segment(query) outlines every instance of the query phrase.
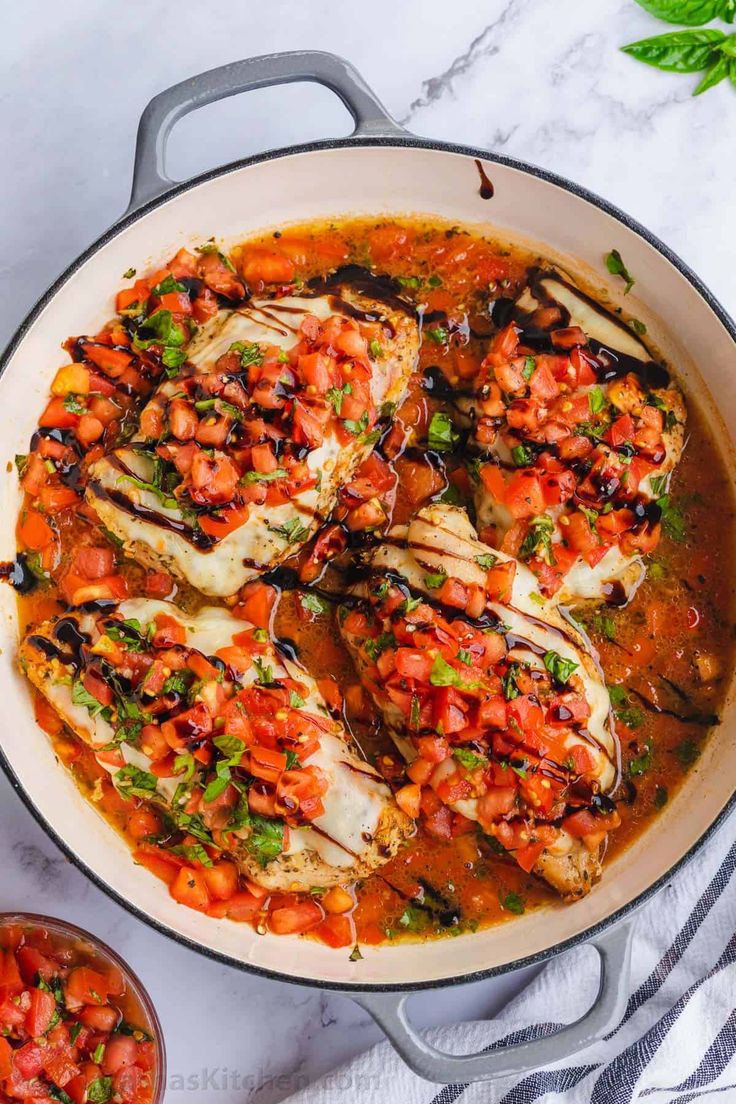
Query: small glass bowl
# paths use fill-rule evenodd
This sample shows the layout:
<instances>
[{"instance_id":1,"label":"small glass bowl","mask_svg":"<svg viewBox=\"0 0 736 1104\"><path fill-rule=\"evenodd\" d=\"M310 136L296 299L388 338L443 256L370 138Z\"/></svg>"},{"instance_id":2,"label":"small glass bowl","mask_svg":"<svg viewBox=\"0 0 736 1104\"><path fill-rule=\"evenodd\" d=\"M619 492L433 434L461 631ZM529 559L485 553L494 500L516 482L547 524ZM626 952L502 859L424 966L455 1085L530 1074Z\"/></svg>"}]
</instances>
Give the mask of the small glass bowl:
<instances>
[{"instance_id":1,"label":"small glass bowl","mask_svg":"<svg viewBox=\"0 0 736 1104\"><path fill-rule=\"evenodd\" d=\"M152 1104L162 1104L166 1086L166 1053L160 1021L148 993L135 973L119 955L96 936L65 921L37 914L0 912L0 932L7 926L18 926L36 931L40 929L58 937L63 941L79 948L92 963L96 960L103 966L112 966L119 970L124 980L127 992L131 993L143 1014L143 1022L139 1025L153 1037L156 1058L152 1081Z\"/></svg>"}]
</instances>

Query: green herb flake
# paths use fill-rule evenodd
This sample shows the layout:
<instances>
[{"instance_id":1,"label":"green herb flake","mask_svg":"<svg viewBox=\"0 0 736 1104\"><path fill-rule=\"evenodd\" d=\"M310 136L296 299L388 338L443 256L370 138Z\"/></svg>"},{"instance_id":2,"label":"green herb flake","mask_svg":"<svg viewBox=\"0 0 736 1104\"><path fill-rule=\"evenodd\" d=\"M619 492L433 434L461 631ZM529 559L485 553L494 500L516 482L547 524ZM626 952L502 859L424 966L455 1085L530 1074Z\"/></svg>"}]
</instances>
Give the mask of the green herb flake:
<instances>
[{"instance_id":1,"label":"green herb flake","mask_svg":"<svg viewBox=\"0 0 736 1104\"><path fill-rule=\"evenodd\" d=\"M316 615L323 615L329 611L329 607L327 603L317 595L313 593L306 593L301 595L300 602L302 608Z\"/></svg>"},{"instance_id":2,"label":"green herb flake","mask_svg":"<svg viewBox=\"0 0 736 1104\"><path fill-rule=\"evenodd\" d=\"M533 356L527 355L524 359L524 365L522 368L522 375L526 381L530 381L535 372L537 367L536 360Z\"/></svg>"},{"instance_id":3,"label":"green herb flake","mask_svg":"<svg viewBox=\"0 0 736 1104\"><path fill-rule=\"evenodd\" d=\"M429 338L429 340L438 345L444 345L448 340L449 334L446 328L440 326L424 330L424 334Z\"/></svg>"},{"instance_id":4,"label":"green herb flake","mask_svg":"<svg viewBox=\"0 0 736 1104\"><path fill-rule=\"evenodd\" d=\"M643 752L631 760L628 766L629 774L634 777L643 775L652 767L652 745L647 743Z\"/></svg>"},{"instance_id":5,"label":"green herb flake","mask_svg":"<svg viewBox=\"0 0 736 1104\"><path fill-rule=\"evenodd\" d=\"M613 248L606 257L606 265L608 272L621 278L626 283L624 294L628 294L634 285L635 280L628 271L619 251Z\"/></svg>"},{"instance_id":6,"label":"green herb flake","mask_svg":"<svg viewBox=\"0 0 736 1104\"><path fill-rule=\"evenodd\" d=\"M499 557L491 553L485 553L474 556L474 561L477 565L486 570L490 570L496 563Z\"/></svg>"},{"instance_id":7,"label":"green herb flake","mask_svg":"<svg viewBox=\"0 0 736 1104\"><path fill-rule=\"evenodd\" d=\"M543 657L543 662L546 669L558 683L566 684L579 665L570 659L566 659L556 652L550 650L545 653Z\"/></svg>"},{"instance_id":8,"label":"green herb flake","mask_svg":"<svg viewBox=\"0 0 736 1104\"><path fill-rule=\"evenodd\" d=\"M687 738L674 748L674 752L680 764L685 768L692 766L700 756L700 748L696 742L691 738Z\"/></svg>"},{"instance_id":9,"label":"green herb flake","mask_svg":"<svg viewBox=\"0 0 736 1104\"><path fill-rule=\"evenodd\" d=\"M428 431L428 447L434 451L452 451L458 444L460 436L455 429L452 421L448 415L442 412L435 412L432 417Z\"/></svg>"},{"instance_id":10,"label":"green herb flake","mask_svg":"<svg viewBox=\"0 0 736 1104\"><path fill-rule=\"evenodd\" d=\"M424 584L429 589L437 589L441 587L447 579L447 575L443 570L441 572L430 574L424 576Z\"/></svg>"},{"instance_id":11,"label":"green herb flake","mask_svg":"<svg viewBox=\"0 0 736 1104\"><path fill-rule=\"evenodd\" d=\"M594 386L588 393L588 403L592 414L595 415L601 412L607 404L605 396L602 388L598 386Z\"/></svg>"},{"instance_id":12,"label":"green herb flake","mask_svg":"<svg viewBox=\"0 0 736 1104\"><path fill-rule=\"evenodd\" d=\"M667 789L661 785L657 785L654 792L653 803L657 810L661 810L667 804L669 797Z\"/></svg>"},{"instance_id":13,"label":"green herb flake","mask_svg":"<svg viewBox=\"0 0 736 1104\"><path fill-rule=\"evenodd\" d=\"M504 910L516 915L522 915L525 911L525 903L523 898L518 894L514 892L510 892L500 899L501 906Z\"/></svg>"}]
</instances>

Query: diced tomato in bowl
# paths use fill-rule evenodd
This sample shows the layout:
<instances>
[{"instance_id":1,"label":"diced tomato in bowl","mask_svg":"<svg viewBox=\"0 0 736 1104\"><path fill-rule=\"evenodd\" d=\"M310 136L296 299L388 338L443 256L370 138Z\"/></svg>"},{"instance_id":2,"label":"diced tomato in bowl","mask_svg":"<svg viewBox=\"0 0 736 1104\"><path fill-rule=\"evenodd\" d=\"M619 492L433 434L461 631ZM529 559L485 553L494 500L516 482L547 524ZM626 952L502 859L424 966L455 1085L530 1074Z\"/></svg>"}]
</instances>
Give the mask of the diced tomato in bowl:
<instances>
[{"instance_id":1,"label":"diced tomato in bowl","mask_svg":"<svg viewBox=\"0 0 736 1104\"><path fill-rule=\"evenodd\" d=\"M160 1025L149 998L138 979L115 952L85 932L64 922L37 916L0 913L0 1099L31 1100L36 1104L62 1100L83 1104L96 1100L109 1100L121 1104L162 1104L165 1086L165 1053Z\"/></svg>"}]
</instances>

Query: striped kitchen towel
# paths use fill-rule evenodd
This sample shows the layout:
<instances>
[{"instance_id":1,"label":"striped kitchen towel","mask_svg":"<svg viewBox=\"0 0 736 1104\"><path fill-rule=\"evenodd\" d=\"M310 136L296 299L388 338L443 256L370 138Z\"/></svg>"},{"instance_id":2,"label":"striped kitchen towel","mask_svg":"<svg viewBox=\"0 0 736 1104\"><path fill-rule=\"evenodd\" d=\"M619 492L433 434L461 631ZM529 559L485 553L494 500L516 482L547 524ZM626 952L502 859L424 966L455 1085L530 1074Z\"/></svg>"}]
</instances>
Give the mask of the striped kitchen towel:
<instances>
[{"instance_id":1,"label":"striped kitchen towel","mask_svg":"<svg viewBox=\"0 0 736 1104\"><path fill-rule=\"evenodd\" d=\"M629 1001L617 1028L586 1050L522 1077L504 1078L487 1084L438 1086L411 1073L388 1044L382 1043L288 1099L288 1104L453 1104L645 1104L683 1104L700 1099L736 1103L736 849L733 817L686 867L637 915ZM553 960L495 1021L466 1023L426 1033L432 1043L447 1052L466 1053L536 1037L578 1017L592 1002L597 985L594 951L577 948ZM432 999L431 991L417 1000Z\"/></svg>"}]
</instances>

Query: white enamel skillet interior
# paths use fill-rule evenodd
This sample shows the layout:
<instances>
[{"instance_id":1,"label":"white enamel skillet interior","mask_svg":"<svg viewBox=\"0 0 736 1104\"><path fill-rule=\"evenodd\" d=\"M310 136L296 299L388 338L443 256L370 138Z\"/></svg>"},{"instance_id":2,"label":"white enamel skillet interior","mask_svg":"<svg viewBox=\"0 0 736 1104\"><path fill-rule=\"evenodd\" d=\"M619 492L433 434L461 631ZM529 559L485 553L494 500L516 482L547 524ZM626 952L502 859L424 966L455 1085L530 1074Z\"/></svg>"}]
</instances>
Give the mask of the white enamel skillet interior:
<instances>
[{"instance_id":1,"label":"white enamel skillet interior","mask_svg":"<svg viewBox=\"0 0 736 1104\"><path fill-rule=\"evenodd\" d=\"M23 323L5 355L0 380L0 457L6 471L0 504L0 559L13 559L19 497L12 458L26 450L55 371L66 358L59 347L66 336L95 332L114 312L114 294L126 269L161 265L180 248L215 236L227 246L264 230L304 220L355 215L427 215L471 225L512 242L533 243L648 326L650 335L683 380L690 404L699 404L726 459L730 457L736 422L736 389L732 386L736 330L723 309L684 264L640 226L598 198L555 176L483 151L422 141L401 131L348 63L323 53L295 53L251 59L197 77L163 93L148 106L139 131L133 199L129 212L61 276ZM172 901L164 884L133 863L126 845L78 792L33 718L28 688L14 665L19 629L14 593L0 587L0 699L3 703L0 754L13 785L46 831L99 886L145 921L196 950L238 967L281 979L348 991L371 1011L413 1068L433 1081L478 1080L530 1068L572 1052L607 1028L626 997L627 925L612 926L656 890L701 844L732 806L736 761L732 697L691 776L649 830L607 866L603 880L587 898L571 906L551 906L490 930L435 942L362 949L362 961L349 962L348 953L295 937L258 936L249 926L207 918ZM465 982L541 960L587 938L596 944L603 965L600 997L587 1017L555 1037L490 1055L456 1058L433 1053L405 1022L402 993L413 989ZM165 139L176 118L200 105L253 87L308 79L330 86L348 106L357 124L352 138L266 153L175 186L163 174ZM617 247L636 280L635 294L622 298L622 283L604 273L603 257ZM482 200L474 158L481 158L496 191L492 201Z\"/></svg>"}]
</instances>

